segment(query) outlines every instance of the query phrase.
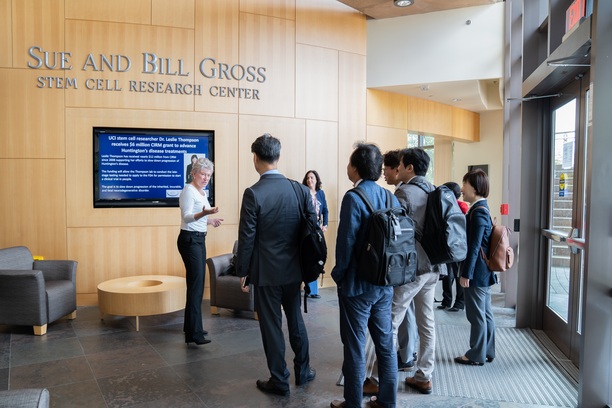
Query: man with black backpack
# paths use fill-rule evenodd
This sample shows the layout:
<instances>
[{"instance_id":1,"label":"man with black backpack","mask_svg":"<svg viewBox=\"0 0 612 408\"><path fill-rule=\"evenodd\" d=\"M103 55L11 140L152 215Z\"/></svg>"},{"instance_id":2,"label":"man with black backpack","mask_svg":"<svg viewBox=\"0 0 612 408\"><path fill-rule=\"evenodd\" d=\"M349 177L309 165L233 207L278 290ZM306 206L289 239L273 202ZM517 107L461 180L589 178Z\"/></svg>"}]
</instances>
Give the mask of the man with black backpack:
<instances>
[{"instance_id":1,"label":"man with black backpack","mask_svg":"<svg viewBox=\"0 0 612 408\"><path fill-rule=\"evenodd\" d=\"M419 352L417 353L416 372L413 377L406 377L405 384L424 394L430 394L432 390L432 374L434 369L435 349L434 294L441 270L446 268L442 265L432 265L426 253L418 240L424 229L428 195L421 187L424 183L433 192L434 186L425 179L430 161L428 154L422 149L417 148L402 149L399 170L399 178L402 182L395 194L401 204L412 218L415 224L417 240L417 275L415 281L394 288L393 306L392 311L394 335L397 336L398 329L403 320L411 301L414 301L416 320L419 336ZM418 182L421 186L414 184Z\"/></svg>"},{"instance_id":2,"label":"man with black backpack","mask_svg":"<svg viewBox=\"0 0 612 408\"><path fill-rule=\"evenodd\" d=\"M411 370L415 363L414 361L418 339L418 334L415 317L414 302L410 302L410 304L406 311L406 317L402 322L398 329L397 337L398 341L398 371L407 371ZM383 156L383 174L387 183L394 186L396 191L403 183L399 176L399 168L402 155L402 150L398 149L386 152Z\"/></svg>"},{"instance_id":3,"label":"man with black backpack","mask_svg":"<svg viewBox=\"0 0 612 408\"><path fill-rule=\"evenodd\" d=\"M391 307L394 289L390 286L381 286L370 283L359 274L359 256L365 249L367 226L372 214L365 201L355 191L349 190L344 196L341 205L336 244L336 264L331 274L337 286L340 315L340 334L344 349L344 359L342 367L344 378L344 400L335 400L329 405L333 408L361 408L365 375L365 358L366 328L370 328L370 332L378 357L379 391L378 398L369 404L373 408L395 406L397 385L397 364L391 319ZM377 146L370 144L358 144L350 157L347 167L347 177L367 198L375 210L386 208L387 197L392 207L400 207L397 199L385 189L375 182L380 178L382 166L382 155Z\"/></svg>"}]
</instances>

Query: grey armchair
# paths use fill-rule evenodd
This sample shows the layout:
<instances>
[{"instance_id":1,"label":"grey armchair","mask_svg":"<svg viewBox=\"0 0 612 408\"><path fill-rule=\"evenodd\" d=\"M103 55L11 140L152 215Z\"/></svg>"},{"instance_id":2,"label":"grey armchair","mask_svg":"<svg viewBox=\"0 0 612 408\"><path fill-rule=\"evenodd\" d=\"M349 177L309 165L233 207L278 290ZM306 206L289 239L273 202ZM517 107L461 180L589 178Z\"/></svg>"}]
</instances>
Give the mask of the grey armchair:
<instances>
[{"instance_id":1,"label":"grey armchair","mask_svg":"<svg viewBox=\"0 0 612 408\"><path fill-rule=\"evenodd\" d=\"M35 261L27 247L19 246L0 250L0 324L7 325L22 325L33 326L34 334L39 335L46 335L47 325L63 317L71 319L76 318L76 274L77 262L69 260L47 260Z\"/></svg>"},{"instance_id":2,"label":"grey armchair","mask_svg":"<svg viewBox=\"0 0 612 408\"><path fill-rule=\"evenodd\" d=\"M219 314L218 308L232 309L238 311L249 311L254 312L254 318L257 319L257 314L254 309L254 298L253 291L246 293L242 292L241 287L240 278L231 273L231 261L233 254L237 252L237 240L233 248L233 252L228 254L224 254L209 258L206 261L208 267L210 280L210 301L212 314Z\"/></svg>"},{"instance_id":3,"label":"grey armchair","mask_svg":"<svg viewBox=\"0 0 612 408\"><path fill-rule=\"evenodd\" d=\"M0 391L0 408L4 407L17 408L49 408L50 396L48 391L45 387L41 389L28 389L10 390Z\"/></svg>"}]
</instances>

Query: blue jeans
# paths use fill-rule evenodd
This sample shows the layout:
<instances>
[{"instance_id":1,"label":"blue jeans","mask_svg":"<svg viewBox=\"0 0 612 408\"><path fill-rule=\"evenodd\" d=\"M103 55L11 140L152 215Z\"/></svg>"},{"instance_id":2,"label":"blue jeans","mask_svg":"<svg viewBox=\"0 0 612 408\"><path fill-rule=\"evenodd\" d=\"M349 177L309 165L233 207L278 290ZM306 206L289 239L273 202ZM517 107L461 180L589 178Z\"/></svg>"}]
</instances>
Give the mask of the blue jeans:
<instances>
[{"instance_id":1,"label":"blue jeans","mask_svg":"<svg viewBox=\"0 0 612 408\"><path fill-rule=\"evenodd\" d=\"M308 283L309 288L310 286L311 291L311 295L315 295L318 294L318 280Z\"/></svg>"},{"instance_id":2,"label":"blue jeans","mask_svg":"<svg viewBox=\"0 0 612 408\"><path fill-rule=\"evenodd\" d=\"M366 328L368 329L374 343L378 362L379 388L378 402L384 407L395 407L398 376L397 371L397 361L392 328L391 309L393 294L393 287L376 287L373 289L356 297L346 297L339 293L340 331L341 337L344 347L344 359L342 368L344 376L344 396L347 408L360 408L363 397L363 385L365 378L366 360L365 356Z\"/></svg>"}]
</instances>

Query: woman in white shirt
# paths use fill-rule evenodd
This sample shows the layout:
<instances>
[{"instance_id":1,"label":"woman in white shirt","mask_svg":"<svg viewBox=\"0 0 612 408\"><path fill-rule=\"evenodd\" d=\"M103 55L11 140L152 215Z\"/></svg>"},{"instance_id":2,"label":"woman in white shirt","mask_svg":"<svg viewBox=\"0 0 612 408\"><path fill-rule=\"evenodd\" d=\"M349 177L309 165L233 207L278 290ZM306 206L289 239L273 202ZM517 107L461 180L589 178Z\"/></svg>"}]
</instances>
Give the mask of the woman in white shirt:
<instances>
[{"instance_id":1,"label":"woman in white shirt","mask_svg":"<svg viewBox=\"0 0 612 408\"><path fill-rule=\"evenodd\" d=\"M205 239L208 225L215 227L221 225L223 219L217 218L209 218L208 215L218 213L218 207L211 208L205 188L211 178L214 168L213 162L206 158L201 158L193 163L191 171L192 181L183 188L179 200L181 215L181 230L177 240L177 245L186 269L186 283L187 287L184 323L185 340L187 344L193 342L198 345L210 343L204 336L209 333L203 329L201 305L204 287L206 254Z\"/></svg>"}]
</instances>

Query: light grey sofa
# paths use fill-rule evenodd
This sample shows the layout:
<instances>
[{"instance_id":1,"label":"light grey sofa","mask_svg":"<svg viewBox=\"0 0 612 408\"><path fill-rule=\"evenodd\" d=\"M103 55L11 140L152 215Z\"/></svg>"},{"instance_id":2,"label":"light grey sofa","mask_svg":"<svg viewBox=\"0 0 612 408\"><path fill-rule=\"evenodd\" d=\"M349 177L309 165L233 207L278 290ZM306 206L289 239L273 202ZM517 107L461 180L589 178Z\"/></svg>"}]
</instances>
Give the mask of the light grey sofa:
<instances>
[{"instance_id":1,"label":"light grey sofa","mask_svg":"<svg viewBox=\"0 0 612 408\"><path fill-rule=\"evenodd\" d=\"M76 318L76 274L77 262L69 260L47 260L35 261L27 247L19 246L8 248L0 249L0 325L16 325L33 326L35 335L45 335L47 330L47 325L63 317L72 319Z\"/></svg>"},{"instance_id":2,"label":"light grey sofa","mask_svg":"<svg viewBox=\"0 0 612 408\"><path fill-rule=\"evenodd\" d=\"M48 390L44 388L40 389L25 389L0 391L0 408L49 408L50 396Z\"/></svg>"},{"instance_id":3,"label":"light grey sofa","mask_svg":"<svg viewBox=\"0 0 612 408\"><path fill-rule=\"evenodd\" d=\"M230 267L233 254L237 252L237 240L234 244L233 253L228 254L224 254L209 258L206 261L208 267L210 282L210 302L212 314L219 314L218 308L231 309L237 311L249 311L254 312L254 318L257 319L257 314L254 310L254 299L253 290L249 293L242 292L241 287L240 278L233 274Z\"/></svg>"}]
</instances>

